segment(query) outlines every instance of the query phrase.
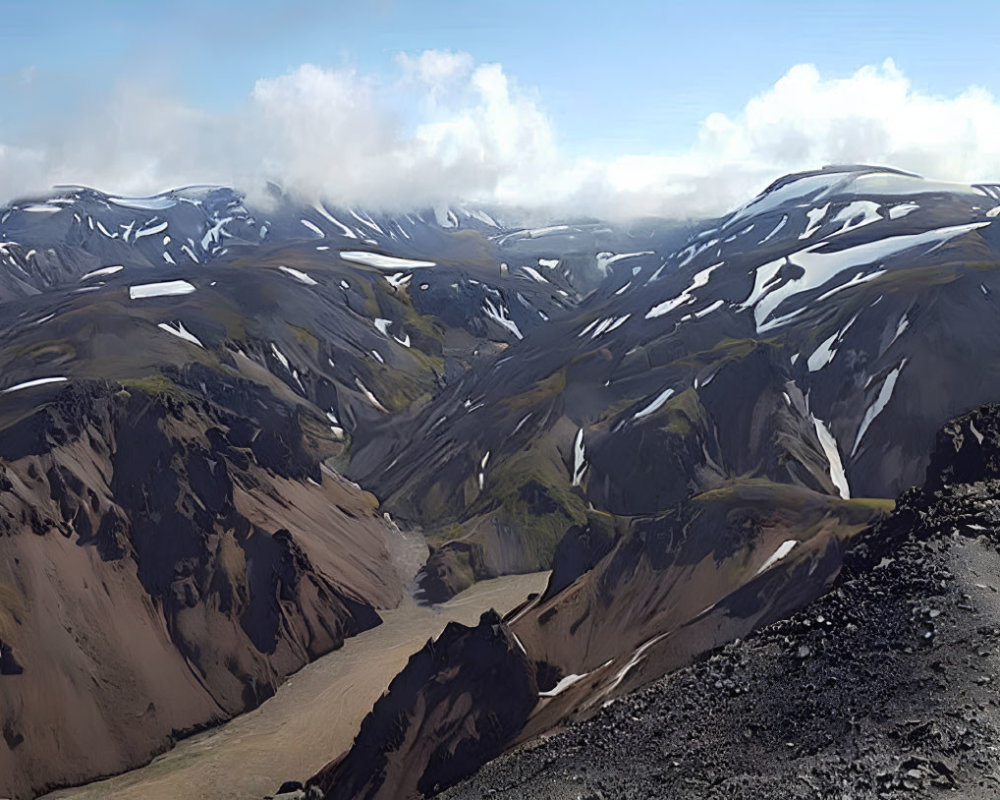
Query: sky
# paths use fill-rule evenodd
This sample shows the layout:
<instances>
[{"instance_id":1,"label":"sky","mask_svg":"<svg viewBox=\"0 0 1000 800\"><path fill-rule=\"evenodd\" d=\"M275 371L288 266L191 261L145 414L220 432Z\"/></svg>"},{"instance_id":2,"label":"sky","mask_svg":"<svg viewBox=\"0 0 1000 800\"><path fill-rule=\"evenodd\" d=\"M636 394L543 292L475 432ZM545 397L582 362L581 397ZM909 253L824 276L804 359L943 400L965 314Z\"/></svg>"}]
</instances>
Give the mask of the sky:
<instances>
[{"instance_id":1,"label":"sky","mask_svg":"<svg viewBox=\"0 0 1000 800\"><path fill-rule=\"evenodd\" d=\"M775 0L751 2L616 2L329 0L172 2L0 0L0 201L41 191L56 183L81 183L120 193L146 194L189 183L234 184L254 195L270 180L303 197L386 208L461 201L535 208L551 214L702 216L724 213L787 172L846 162L881 163L948 180L1000 180L1000 76L993 51L1000 12L995 4L837 0L833 3Z\"/></svg>"}]
</instances>

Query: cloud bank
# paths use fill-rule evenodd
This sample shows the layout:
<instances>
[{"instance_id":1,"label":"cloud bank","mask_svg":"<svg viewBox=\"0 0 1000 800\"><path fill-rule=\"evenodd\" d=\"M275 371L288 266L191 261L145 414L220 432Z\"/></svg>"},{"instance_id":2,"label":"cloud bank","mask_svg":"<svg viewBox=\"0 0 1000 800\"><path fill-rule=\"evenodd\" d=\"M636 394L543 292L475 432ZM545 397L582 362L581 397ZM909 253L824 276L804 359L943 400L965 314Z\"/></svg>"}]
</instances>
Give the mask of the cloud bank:
<instances>
[{"instance_id":1,"label":"cloud bank","mask_svg":"<svg viewBox=\"0 0 1000 800\"><path fill-rule=\"evenodd\" d=\"M675 152L629 153L610 159L569 158L560 149L558 132L538 97L497 64L479 63L468 53L426 51L417 55L399 54L392 76L304 65L284 75L258 80L239 109L221 114L196 108L167 93L123 82L93 110L64 119L58 127L25 131L0 145L0 200L45 190L56 183L80 183L120 193L144 194L194 182L236 185L254 195L270 180L304 197L383 208L402 208L457 201L522 207L544 213L589 213L603 216L658 215L685 218L721 214L746 200L779 175L832 163L873 163L898 167L943 180L1000 180L1000 101L984 89L972 87L953 97L930 96L917 90L891 60L863 68L846 78L825 78L813 65L795 65L763 94L750 99L738 114L713 113L702 121L696 141Z\"/></svg>"}]
</instances>

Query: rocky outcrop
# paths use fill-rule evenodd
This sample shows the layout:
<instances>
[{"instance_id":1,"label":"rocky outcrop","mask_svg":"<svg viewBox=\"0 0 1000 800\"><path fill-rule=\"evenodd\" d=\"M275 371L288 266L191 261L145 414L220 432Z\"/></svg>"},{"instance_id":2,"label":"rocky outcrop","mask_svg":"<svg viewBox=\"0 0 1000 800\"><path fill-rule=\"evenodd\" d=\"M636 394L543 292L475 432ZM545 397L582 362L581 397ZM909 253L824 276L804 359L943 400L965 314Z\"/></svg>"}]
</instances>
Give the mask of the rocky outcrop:
<instances>
[{"instance_id":1,"label":"rocky outcrop","mask_svg":"<svg viewBox=\"0 0 1000 800\"><path fill-rule=\"evenodd\" d=\"M391 683L388 690L365 719L352 749L307 783L307 793L330 800L360 798L397 800L434 794L467 776L476 766L498 755L521 729L538 699L533 669L515 636L495 612L486 612L474 629L451 622L440 636L411 657L407 666Z\"/></svg>"}]
</instances>

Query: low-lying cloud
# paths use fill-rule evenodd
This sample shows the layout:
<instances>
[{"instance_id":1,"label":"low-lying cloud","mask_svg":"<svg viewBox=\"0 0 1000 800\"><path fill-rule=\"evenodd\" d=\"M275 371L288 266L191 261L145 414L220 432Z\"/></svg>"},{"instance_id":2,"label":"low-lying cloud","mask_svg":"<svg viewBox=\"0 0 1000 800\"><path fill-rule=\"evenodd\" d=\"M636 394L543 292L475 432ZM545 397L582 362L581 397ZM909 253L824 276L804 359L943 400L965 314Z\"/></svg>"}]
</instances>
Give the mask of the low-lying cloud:
<instances>
[{"instance_id":1,"label":"low-lying cloud","mask_svg":"<svg viewBox=\"0 0 1000 800\"><path fill-rule=\"evenodd\" d=\"M697 217L724 213L782 174L832 163L870 163L891 165L941 179L966 181L1000 179L1000 102L986 90L973 87L953 97L930 96L915 89L892 61L862 68L847 78L826 78L812 65L796 65L736 114L712 113L702 122L696 141L676 152L626 153L611 159L570 158L560 151L558 132L535 92L523 87L498 64L479 64L467 53L427 51L418 55L398 55L393 76L304 65L282 76L258 80L239 109L221 114L196 108L167 93L124 82L93 111L63 120L59 128L27 131L0 146L0 184L6 199L45 190L56 183L81 183L124 194L142 194L191 183L230 183L257 195L269 180L309 199L323 197L335 203L400 208L459 201L523 207L545 213L588 213L607 216L651 214L678 217Z\"/></svg>"}]
</instances>

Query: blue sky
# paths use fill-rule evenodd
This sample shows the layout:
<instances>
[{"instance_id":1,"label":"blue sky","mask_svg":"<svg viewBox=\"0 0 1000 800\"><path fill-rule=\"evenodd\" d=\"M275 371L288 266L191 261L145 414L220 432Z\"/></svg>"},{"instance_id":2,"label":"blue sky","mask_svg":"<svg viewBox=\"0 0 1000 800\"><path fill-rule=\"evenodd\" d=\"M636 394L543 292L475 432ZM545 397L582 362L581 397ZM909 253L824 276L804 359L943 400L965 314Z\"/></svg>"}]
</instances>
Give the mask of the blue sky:
<instances>
[{"instance_id":1,"label":"blue sky","mask_svg":"<svg viewBox=\"0 0 1000 800\"><path fill-rule=\"evenodd\" d=\"M477 65L498 63L517 96L542 111L561 158L606 161L624 156L673 156L690 151L711 113L738 119L752 99L768 92L794 65L814 64L823 80L848 79L865 66L877 67L890 57L914 93L952 100L976 85L992 93L1000 89L994 51L1000 12L993 3L867 2L651 2L632 0L613 2L403 2L388 0L257 2L160 2L9 2L3 2L0 41L0 146L28 148L35 139L57 149L78 130L97 128L86 116L99 107L109 127L120 126L114 112L118 90L147 91L197 114L237 114L248 105L257 81L279 79L308 63L326 71L352 73L380 87L374 105L393 114L396 126L416 126L426 121L420 97L393 89L400 72L397 53L417 56L425 50L467 53ZM0 178L19 179L23 172L0 166Z\"/></svg>"}]
</instances>

